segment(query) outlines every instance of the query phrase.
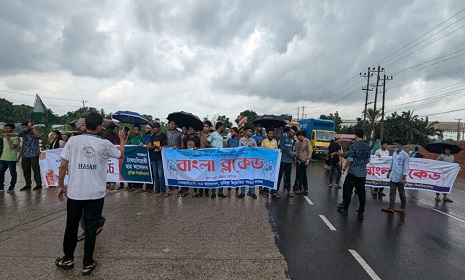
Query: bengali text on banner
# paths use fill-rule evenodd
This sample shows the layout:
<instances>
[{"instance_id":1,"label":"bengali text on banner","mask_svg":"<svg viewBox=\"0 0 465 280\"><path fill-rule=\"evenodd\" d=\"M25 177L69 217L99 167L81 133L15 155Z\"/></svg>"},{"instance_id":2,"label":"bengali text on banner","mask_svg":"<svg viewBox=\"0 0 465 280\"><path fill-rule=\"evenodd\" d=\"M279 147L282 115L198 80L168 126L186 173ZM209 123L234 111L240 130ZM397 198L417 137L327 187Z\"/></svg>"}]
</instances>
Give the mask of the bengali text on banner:
<instances>
[{"instance_id":1,"label":"bengali text on banner","mask_svg":"<svg viewBox=\"0 0 465 280\"><path fill-rule=\"evenodd\" d=\"M424 190L443 193L450 193L456 178L460 170L460 165L456 163L449 163L441 161L419 158L410 158L409 169L406 180L407 182L405 188L408 189ZM389 180L387 177L392 160L392 156L383 157L379 158L373 155L369 164L367 164L367 169L366 186L378 188L381 187L385 187L389 188Z\"/></svg>"},{"instance_id":2,"label":"bengali text on banner","mask_svg":"<svg viewBox=\"0 0 465 280\"><path fill-rule=\"evenodd\" d=\"M281 157L280 150L251 147L240 147L229 149L216 149L218 148L193 150L194 149L184 150L166 148L162 150L163 160L163 166L165 178L165 183L170 186L174 186L196 188L219 188L223 187L260 186L276 189Z\"/></svg>"},{"instance_id":3,"label":"bengali text on banner","mask_svg":"<svg viewBox=\"0 0 465 280\"><path fill-rule=\"evenodd\" d=\"M145 183L152 183L152 174L150 166L150 160L147 148L142 146L137 146L127 145L125 148L125 155L124 159L119 159L111 158L108 160L107 175L107 182L122 182ZM41 152L39 163L42 177L47 186L58 186L58 174L61 161L61 153L63 149L54 149ZM65 186L68 181L67 175L65 178ZM119 148L115 145L115 149Z\"/></svg>"}]
</instances>

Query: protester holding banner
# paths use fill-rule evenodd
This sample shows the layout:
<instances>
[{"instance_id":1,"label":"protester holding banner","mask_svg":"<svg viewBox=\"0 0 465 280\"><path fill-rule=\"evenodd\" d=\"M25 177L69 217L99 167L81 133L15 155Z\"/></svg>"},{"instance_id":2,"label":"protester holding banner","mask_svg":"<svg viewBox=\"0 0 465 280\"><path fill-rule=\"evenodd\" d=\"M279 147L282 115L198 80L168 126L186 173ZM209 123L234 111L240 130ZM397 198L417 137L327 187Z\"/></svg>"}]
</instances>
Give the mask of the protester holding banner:
<instances>
[{"instance_id":1,"label":"protester holding banner","mask_svg":"<svg viewBox=\"0 0 465 280\"><path fill-rule=\"evenodd\" d=\"M379 149L375 151L375 156L379 157L388 156L390 155L389 151L387 150L388 144L388 142L384 140L382 140L380 145L381 145ZM383 196L387 195L384 192L384 188L374 188L373 191L373 195L378 195Z\"/></svg>"},{"instance_id":2,"label":"protester holding banner","mask_svg":"<svg viewBox=\"0 0 465 280\"><path fill-rule=\"evenodd\" d=\"M292 197L295 195L291 191L291 183L292 161L292 155L294 143L294 136L297 130L298 129L294 126L290 127L284 127L284 133L281 138L279 144L279 148L282 152L282 156L281 161L278 178L278 187L277 191L279 191L281 180L284 174L284 188L286 189L288 197Z\"/></svg>"},{"instance_id":3,"label":"protester holding banner","mask_svg":"<svg viewBox=\"0 0 465 280\"><path fill-rule=\"evenodd\" d=\"M255 140L252 136L252 128L250 127L245 127L244 130L244 137L241 138L239 142L239 146L257 147L257 144ZM255 193L255 187L249 187L249 194L247 194L253 197L251 198L257 199L257 197ZM241 188L241 194L238 195L238 198L241 198L245 197L245 188L243 185Z\"/></svg>"},{"instance_id":4,"label":"protester holding banner","mask_svg":"<svg viewBox=\"0 0 465 280\"><path fill-rule=\"evenodd\" d=\"M162 195L167 196L171 194L166 193L166 190L164 174L162 160L162 154L161 152L162 148L166 147L167 143L167 139L166 134L162 133L159 123L153 123L153 133L151 138L151 142L147 144L152 165L153 173L153 178L155 186L155 195Z\"/></svg>"},{"instance_id":5,"label":"protester holding banner","mask_svg":"<svg viewBox=\"0 0 465 280\"><path fill-rule=\"evenodd\" d=\"M141 128L139 124L135 124L133 128L133 132L129 137L127 141L127 144L132 145L143 145L143 141L142 136L140 133ZM128 185L128 189L126 189L130 192L134 191L138 192L142 192L143 190L143 184L141 183L129 183Z\"/></svg>"},{"instance_id":6,"label":"protester holding banner","mask_svg":"<svg viewBox=\"0 0 465 280\"><path fill-rule=\"evenodd\" d=\"M151 124L146 124L144 128L144 135L142 135L142 144L146 147L151 142L151 138L153 134L152 131L153 128ZM147 183L144 191L148 192L149 193L153 193L154 187L154 185L152 184ZM152 164L150 164L151 167L149 168L152 168L152 175L154 171L152 165ZM152 161L152 159L149 160Z\"/></svg>"},{"instance_id":7,"label":"protester holding banner","mask_svg":"<svg viewBox=\"0 0 465 280\"><path fill-rule=\"evenodd\" d=\"M409 162L410 158L408 154L403 150L403 142L400 140L393 141L394 145L394 152L392 158L391 166L387 174L387 178L390 178L390 200L389 207L385 208L382 208L383 211L391 213L397 212L401 213L405 213L406 209L406 204L405 185L407 176L409 173ZM399 190L399 195L401 202L400 208L395 208L396 191Z\"/></svg>"},{"instance_id":8,"label":"protester holding banner","mask_svg":"<svg viewBox=\"0 0 465 280\"><path fill-rule=\"evenodd\" d=\"M15 124L9 123L4 125L4 129L6 132L6 134L2 134L3 149L0 153L0 191L4 191L4 183L6 170L9 169L11 177L11 180L7 192L10 193L14 192L17 179L17 175L16 166L18 155L20 142L19 137L13 136L8 136L7 133L12 133L15 128Z\"/></svg>"},{"instance_id":9,"label":"protester holding banner","mask_svg":"<svg viewBox=\"0 0 465 280\"><path fill-rule=\"evenodd\" d=\"M454 161L454 156L455 155L451 154L451 150L449 148L445 148L444 150L444 154L439 155L439 156L437 159L437 160L446 162L453 163ZM444 193L443 196L443 202L452 202L454 201L449 198L448 199L447 193ZM438 202L442 201L441 200L440 197L440 193L436 193L436 198L434 199Z\"/></svg>"},{"instance_id":10,"label":"protester holding banner","mask_svg":"<svg viewBox=\"0 0 465 280\"><path fill-rule=\"evenodd\" d=\"M274 138L274 128L267 128L266 132L267 136L267 138L263 140L262 141L261 146L262 148L273 149L278 149L278 145L276 140ZM263 199L264 198L269 198L270 188L264 187ZM271 190L271 196L275 198L280 198L280 197L277 191L273 190Z\"/></svg>"},{"instance_id":11,"label":"protester holding banner","mask_svg":"<svg viewBox=\"0 0 465 280\"><path fill-rule=\"evenodd\" d=\"M199 137L201 140L201 148L211 148L210 141L209 143L208 138L210 135L210 129L212 128L212 124L210 121L206 120L207 121L204 121L202 132L201 132ZM204 191L206 197L210 197L209 194L209 189L205 189L205 190L202 188L199 189L199 196L200 198L203 194Z\"/></svg>"},{"instance_id":12,"label":"protester holding banner","mask_svg":"<svg viewBox=\"0 0 465 280\"><path fill-rule=\"evenodd\" d=\"M187 135L183 134L181 137L181 149L199 149L200 147L200 139L196 134L195 130L191 125L187 130ZM181 196L185 197L186 196L188 195L188 189L187 187L183 187L182 189L181 187ZM198 189L194 187L194 193L193 197L200 197L198 193Z\"/></svg>"},{"instance_id":13,"label":"protester holding banner","mask_svg":"<svg viewBox=\"0 0 465 280\"><path fill-rule=\"evenodd\" d=\"M226 147L229 148L235 148L239 147L239 143L240 139L238 129L237 127L233 127L229 132L230 136L231 137L227 138ZM228 192L226 196L230 197L232 188L230 187L228 187ZM239 188L234 188L236 189L236 193L235 196L238 197L239 195Z\"/></svg>"},{"instance_id":14,"label":"protester holding banner","mask_svg":"<svg viewBox=\"0 0 465 280\"><path fill-rule=\"evenodd\" d=\"M111 157L119 158L124 156L124 131L119 133L121 143L119 150L107 140L101 139L96 135L102 130L103 118L97 113L90 113L86 118L87 133L80 136L72 137L64 148L61 156L62 160L59 171L58 199L63 202L65 193L67 196L67 219L63 245L64 256L57 258L54 265L64 269L70 269L74 267L74 253L77 242L77 234L80 220L82 213L84 213L86 226L85 232L86 236L84 248L83 268L82 275L90 275L97 265L93 257L93 253L95 246L97 224L103 209L106 186L108 159ZM65 190L64 179L66 174L68 174L68 185Z\"/></svg>"},{"instance_id":15,"label":"protester holding banner","mask_svg":"<svg viewBox=\"0 0 465 280\"><path fill-rule=\"evenodd\" d=\"M222 134L223 128L224 126L222 122L217 122L215 125L215 131L210 134L207 139L207 140L210 144L212 147L221 149L224 147ZM223 198L227 197L223 194L223 188L218 188L218 196ZM212 189L212 193L211 197L213 200L216 196L216 189Z\"/></svg>"}]
</instances>

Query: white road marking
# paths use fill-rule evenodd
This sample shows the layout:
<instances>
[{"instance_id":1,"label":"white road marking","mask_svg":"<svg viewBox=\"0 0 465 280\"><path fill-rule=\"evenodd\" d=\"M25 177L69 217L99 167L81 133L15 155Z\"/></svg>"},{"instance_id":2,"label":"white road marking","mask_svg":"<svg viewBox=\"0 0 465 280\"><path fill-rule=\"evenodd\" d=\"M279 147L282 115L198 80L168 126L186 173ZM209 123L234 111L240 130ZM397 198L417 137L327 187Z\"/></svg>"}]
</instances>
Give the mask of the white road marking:
<instances>
[{"instance_id":1,"label":"white road marking","mask_svg":"<svg viewBox=\"0 0 465 280\"><path fill-rule=\"evenodd\" d=\"M354 257L361 265L371 278L375 280L381 280L381 279L373 270L358 253L354 250L349 249L349 251Z\"/></svg>"},{"instance_id":2,"label":"white road marking","mask_svg":"<svg viewBox=\"0 0 465 280\"><path fill-rule=\"evenodd\" d=\"M310 205L314 205L314 203L310 200L308 196L304 196L304 197Z\"/></svg>"},{"instance_id":3,"label":"white road marking","mask_svg":"<svg viewBox=\"0 0 465 280\"><path fill-rule=\"evenodd\" d=\"M439 210L433 208L432 210L433 210L440 213L445 215L451 218L455 219L464 223L465 223L465 221L449 214L443 212Z\"/></svg>"},{"instance_id":4,"label":"white road marking","mask_svg":"<svg viewBox=\"0 0 465 280\"><path fill-rule=\"evenodd\" d=\"M329 228L333 231L337 231L336 229L324 215L319 215L320 217Z\"/></svg>"}]
</instances>

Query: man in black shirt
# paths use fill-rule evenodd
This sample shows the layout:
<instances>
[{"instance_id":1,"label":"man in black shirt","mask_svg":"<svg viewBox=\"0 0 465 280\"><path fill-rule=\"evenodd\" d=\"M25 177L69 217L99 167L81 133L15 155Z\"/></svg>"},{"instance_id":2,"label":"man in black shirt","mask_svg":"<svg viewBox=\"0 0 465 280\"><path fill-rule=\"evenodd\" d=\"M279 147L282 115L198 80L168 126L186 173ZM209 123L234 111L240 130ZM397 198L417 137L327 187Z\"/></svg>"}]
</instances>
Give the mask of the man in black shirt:
<instances>
[{"instance_id":1,"label":"man in black shirt","mask_svg":"<svg viewBox=\"0 0 465 280\"><path fill-rule=\"evenodd\" d=\"M341 176L341 171L340 158L338 154L339 151L341 150L340 139L339 137L335 137L334 143L333 141L328 148L329 161L330 165L329 183L329 187L332 187L332 183L334 172L335 169L337 171L337 175L336 180L335 189L340 189L339 183Z\"/></svg>"},{"instance_id":2,"label":"man in black shirt","mask_svg":"<svg viewBox=\"0 0 465 280\"><path fill-rule=\"evenodd\" d=\"M199 149L201 145L201 141L199 137L197 136L194 128L190 126L187 131L187 135L183 134L181 137L181 149ZM180 192L182 197L184 197L188 195L188 188L186 187L182 187ZM197 188L194 188L194 197L201 197L197 191Z\"/></svg>"},{"instance_id":3,"label":"man in black shirt","mask_svg":"<svg viewBox=\"0 0 465 280\"><path fill-rule=\"evenodd\" d=\"M163 170L162 158L161 149L167 146L167 139L166 134L162 133L160 127L160 123L154 123L153 128L153 134L151 138L151 142L146 145L149 150L151 161L154 179L155 189L155 194L158 195L162 194L166 196L166 189Z\"/></svg>"}]
</instances>

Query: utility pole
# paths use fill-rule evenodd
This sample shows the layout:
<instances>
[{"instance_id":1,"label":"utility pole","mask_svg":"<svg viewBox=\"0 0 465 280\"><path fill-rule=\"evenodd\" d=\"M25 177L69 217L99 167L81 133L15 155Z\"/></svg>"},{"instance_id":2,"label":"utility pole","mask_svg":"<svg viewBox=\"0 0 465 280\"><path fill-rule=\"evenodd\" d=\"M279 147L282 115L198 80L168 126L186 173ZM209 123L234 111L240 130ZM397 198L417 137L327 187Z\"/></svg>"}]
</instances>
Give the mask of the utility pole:
<instances>
[{"instance_id":1,"label":"utility pole","mask_svg":"<svg viewBox=\"0 0 465 280\"><path fill-rule=\"evenodd\" d=\"M299 105L297 108L295 108L293 109L297 111L297 120L299 120L300 114L299 115L300 109Z\"/></svg>"},{"instance_id":2,"label":"utility pole","mask_svg":"<svg viewBox=\"0 0 465 280\"><path fill-rule=\"evenodd\" d=\"M460 121L463 119L461 118L457 118L459 119L454 119L458 121L458 125L457 136L457 141L460 141Z\"/></svg>"},{"instance_id":3,"label":"utility pole","mask_svg":"<svg viewBox=\"0 0 465 280\"><path fill-rule=\"evenodd\" d=\"M302 112L301 116L302 116L301 120L304 119L304 112L305 108L308 108L304 106L302 106Z\"/></svg>"},{"instance_id":4,"label":"utility pole","mask_svg":"<svg viewBox=\"0 0 465 280\"><path fill-rule=\"evenodd\" d=\"M89 101L83 99L81 102L82 104L82 108L85 108L85 104Z\"/></svg>"},{"instance_id":5,"label":"utility pole","mask_svg":"<svg viewBox=\"0 0 465 280\"><path fill-rule=\"evenodd\" d=\"M385 98L386 88L385 90L386 82L387 80L391 80L394 78L391 76L386 76L384 73L383 82L383 88L382 105L382 109L381 124L380 135L380 139L383 140L384 138L384 126L385 108Z\"/></svg>"},{"instance_id":6,"label":"utility pole","mask_svg":"<svg viewBox=\"0 0 465 280\"><path fill-rule=\"evenodd\" d=\"M367 113L368 99L368 95L369 91L373 91L374 90L369 88L370 84L370 77L373 76L373 73L370 73L370 67L368 67L368 69L367 73L360 73L360 76L366 78L367 80L367 85L364 89L362 86L362 90L364 90L366 95L365 102L364 110L363 117L364 115L363 123L363 127L366 132L367 128L366 123Z\"/></svg>"},{"instance_id":7,"label":"utility pole","mask_svg":"<svg viewBox=\"0 0 465 280\"><path fill-rule=\"evenodd\" d=\"M374 104L374 116L371 133L371 137L370 137L372 141L374 140L376 136L375 133L376 115L376 111L377 101L378 90L380 78L380 72L384 72L384 68L381 68L379 65L378 67L376 81L375 95ZM374 67L373 70L375 69Z\"/></svg>"}]
</instances>

